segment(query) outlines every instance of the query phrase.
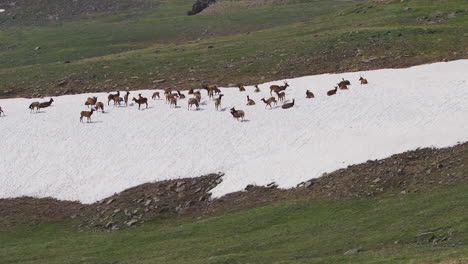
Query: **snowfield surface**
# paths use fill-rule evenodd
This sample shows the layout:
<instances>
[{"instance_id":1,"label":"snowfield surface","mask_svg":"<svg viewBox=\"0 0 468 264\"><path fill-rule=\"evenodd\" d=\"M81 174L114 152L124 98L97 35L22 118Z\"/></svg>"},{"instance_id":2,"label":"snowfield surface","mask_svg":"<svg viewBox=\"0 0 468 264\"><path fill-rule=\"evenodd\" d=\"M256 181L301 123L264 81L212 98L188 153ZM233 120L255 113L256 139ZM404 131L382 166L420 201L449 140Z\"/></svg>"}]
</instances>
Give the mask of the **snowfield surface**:
<instances>
[{"instance_id":1,"label":"snowfield surface","mask_svg":"<svg viewBox=\"0 0 468 264\"><path fill-rule=\"evenodd\" d=\"M162 100L150 101L150 108L140 111L136 105L125 107L108 107L105 112L92 115L93 123L79 123L79 112L88 108L83 105L88 96L96 96L107 104L107 94L85 94L55 97L53 105L36 114L29 111L28 104L39 99L0 99L0 105L8 116L0 118L0 198L24 196L47 197L91 203L133 186L148 182L185 177L194 177L213 172L224 172L223 182L212 192L217 197L230 192L242 190L248 184L264 185L274 181L281 187L292 187L301 182L348 165L386 157L396 153L428 146L444 147L468 140L468 59L445 63L438 63L403 69L389 69L361 72L369 81L368 85L358 85L359 73L329 74L291 79L286 94L287 100L296 99L296 106L287 110L276 107L268 110L260 99L269 96L269 86L280 81L259 85L262 91L254 94L252 86L242 93L235 88L223 89L222 111L215 111L214 103L207 99L206 91L202 91L202 103L200 111L187 111L187 99L179 101L180 108L171 108ZM350 89L329 97L325 95L342 77L351 80ZM233 106L246 112L246 122L238 122L230 116L229 109ZM255 100L258 105L246 107L246 94ZM306 88L316 94L314 99L305 99ZM145 90L142 94L150 99L153 91ZM48 97L38 101L48 101ZM133 97L139 92L132 92Z\"/></svg>"}]
</instances>

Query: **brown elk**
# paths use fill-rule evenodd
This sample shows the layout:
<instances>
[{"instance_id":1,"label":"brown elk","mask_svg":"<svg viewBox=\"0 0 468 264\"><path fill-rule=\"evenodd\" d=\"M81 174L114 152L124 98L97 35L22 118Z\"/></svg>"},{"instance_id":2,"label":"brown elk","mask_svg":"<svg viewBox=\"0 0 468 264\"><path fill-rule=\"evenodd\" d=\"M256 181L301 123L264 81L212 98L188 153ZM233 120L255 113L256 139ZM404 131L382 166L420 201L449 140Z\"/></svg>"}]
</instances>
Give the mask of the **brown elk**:
<instances>
[{"instance_id":1,"label":"brown elk","mask_svg":"<svg viewBox=\"0 0 468 264\"><path fill-rule=\"evenodd\" d=\"M195 98L190 98L188 101L188 110L190 110L191 109L193 105L195 105L197 110L199 109L199 101Z\"/></svg>"},{"instance_id":2,"label":"brown elk","mask_svg":"<svg viewBox=\"0 0 468 264\"><path fill-rule=\"evenodd\" d=\"M311 99L309 98L314 98L315 97L313 93L309 90L307 90L306 93L306 98Z\"/></svg>"},{"instance_id":3,"label":"brown elk","mask_svg":"<svg viewBox=\"0 0 468 264\"><path fill-rule=\"evenodd\" d=\"M255 105L255 101L249 98L249 96L247 96L247 105L250 106Z\"/></svg>"},{"instance_id":4,"label":"brown elk","mask_svg":"<svg viewBox=\"0 0 468 264\"><path fill-rule=\"evenodd\" d=\"M91 117L93 113L96 110L93 108L91 108L91 111L82 111L81 114L80 118L80 122L83 122L83 117L86 117L87 119L88 124L90 121L91 123Z\"/></svg>"},{"instance_id":5,"label":"brown elk","mask_svg":"<svg viewBox=\"0 0 468 264\"><path fill-rule=\"evenodd\" d=\"M339 88L341 86L346 86L351 85L351 84L349 80L344 80L346 79L342 78L342 82L341 80L338 84Z\"/></svg>"},{"instance_id":6,"label":"brown elk","mask_svg":"<svg viewBox=\"0 0 468 264\"><path fill-rule=\"evenodd\" d=\"M120 107L121 103L125 102L124 101L124 98L120 97L118 97L117 102Z\"/></svg>"},{"instance_id":7,"label":"brown elk","mask_svg":"<svg viewBox=\"0 0 468 264\"><path fill-rule=\"evenodd\" d=\"M234 107L230 109L230 111L231 115L239 121L239 119L242 119L244 122L245 115L244 111L240 110L236 110Z\"/></svg>"},{"instance_id":8,"label":"brown elk","mask_svg":"<svg viewBox=\"0 0 468 264\"><path fill-rule=\"evenodd\" d=\"M104 104L101 102L96 102L95 107L95 108L97 112L100 108L103 114L104 112Z\"/></svg>"},{"instance_id":9,"label":"brown elk","mask_svg":"<svg viewBox=\"0 0 468 264\"><path fill-rule=\"evenodd\" d=\"M294 98L292 102L283 104L282 107L284 109L288 109L294 106L295 102L295 100Z\"/></svg>"},{"instance_id":10,"label":"brown elk","mask_svg":"<svg viewBox=\"0 0 468 264\"><path fill-rule=\"evenodd\" d=\"M260 87L259 89L258 85L253 86L255 87L254 92L256 93L260 92Z\"/></svg>"},{"instance_id":11,"label":"brown elk","mask_svg":"<svg viewBox=\"0 0 468 264\"><path fill-rule=\"evenodd\" d=\"M368 83L367 79L366 79L361 76L359 79L359 80L361 84L361 85L368 84Z\"/></svg>"},{"instance_id":12,"label":"brown elk","mask_svg":"<svg viewBox=\"0 0 468 264\"><path fill-rule=\"evenodd\" d=\"M285 84L281 86L279 85L271 85L270 88L270 95L272 95L272 92L275 91L279 92L285 90L288 86L289 88L289 84L286 82L283 83Z\"/></svg>"},{"instance_id":13,"label":"brown elk","mask_svg":"<svg viewBox=\"0 0 468 264\"><path fill-rule=\"evenodd\" d=\"M185 95L183 94L178 90L177 91L179 98L180 99L185 99Z\"/></svg>"},{"instance_id":14,"label":"brown elk","mask_svg":"<svg viewBox=\"0 0 468 264\"><path fill-rule=\"evenodd\" d=\"M224 95L222 94L221 93L217 99L215 99L215 108L217 112L221 106L221 100Z\"/></svg>"},{"instance_id":15,"label":"brown elk","mask_svg":"<svg viewBox=\"0 0 468 264\"><path fill-rule=\"evenodd\" d=\"M5 114L1 107L0 108L0 116L3 114L5 117Z\"/></svg>"},{"instance_id":16,"label":"brown elk","mask_svg":"<svg viewBox=\"0 0 468 264\"><path fill-rule=\"evenodd\" d=\"M239 84L238 87L240 92L242 92L246 91L245 87L243 85Z\"/></svg>"},{"instance_id":17,"label":"brown elk","mask_svg":"<svg viewBox=\"0 0 468 264\"><path fill-rule=\"evenodd\" d=\"M166 100L166 104L170 103L170 101L173 96L173 94L171 93L165 93Z\"/></svg>"},{"instance_id":18,"label":"brown elk","mask_svg":"<svg viewBox=\"0 0 468 264\"><path fill-rule=\"evenodd\" d=\"M285 97L285 93L284 92L280 92L276 91L274 92L276 93L278 97L278 101L284 101Z\"/></svg>"},{"instance_id":19,"label":"brown elk","mask_svg":"<svg viewBox=\"0 0 468 264\"><path fill-rule=\"evenodd\" d=\"M110 101L113 101L115 105L116 104L120 101L118 101L120 97L120 91L116 91L118 92L115 94L109 94L108 97L108 106L110 103Z\"/></svg>"},{"instance_id":20,"label":"brown elk","mask_svg":"<svg viewBox=\"0 0 468 264\"><path fill-rule=\"evenodd\" d=\"M336 89L330 90L327 92L327 96L331 96L336 94L338 88L336 85L335 88Z\"/></svg>"},{"instance_id":21,"label":"brown elk","mask_svg":"<svg viewBox=\"0 0 468 264\"><path fill-rule=\"evenodd\" d=\"M194 92L193 88L190 88L188 92L189 95L192 95Z\"/></svg>"},{"instance_id":22,"label":"brown elk","mask_svg":"<svg viewBox=\"0 0 468 264\"><path fill-rule=\"evenodd\" d=\"M155 100L157 96L158 99L160 99L160 93L158 92L154 92L152 96L152 99Z\"/></svg>"},{"instance_id":23,"label":"brown elk","mask_svg":"<svg viewBox=\"0 0 468 264\"><path fill-rule=\"evenodd\" d=\"M276 106L277 102L276 99L273 97L271 97L267 100L266 101L263 97L261 100L266 104L265 109L267 106L271 106L269 107L272 108L271 104L274 103Z\"/></svg>"},{"instance_id":24,"label":"brown elk","mask_svg":"<svg viewBox=\"0 0 468 264\"><path fill-rule=\"evenodd\" d=\"M173 104L176 109L177 107L177 97L174 97L174 96L170 98L170 106L171 108Z\"/></svg>"},{"instance_id":25,"label":"brown elk","mask_svg":"<svg viewBox=\"0 0 468 264\"><path fill-rule=\"evenodd\" d=\"M49 101L45 102L35 102L31 103L29 107L31 110L32 111L33 111L35 107L36 108L36 112L38 112L41 108L45 108L50 106L54 100L51 98Z\"/></svg>"},{"instance_id":26,"label":"brown elk","mask_svg":"<svg viewBox=\"0 0 468 264\"><path fill-rule=\"evenodd\" d=\"M222 93L221 92L221 91L217 86L213 88L213 91L215 95Z\"/></svg>"},{"instance_id":27,"label":"brown elk","mask_svg":"<svg viewBox=\"0 0 468 264\"><path fill-rule=\"evenodd\" d=\"M142 104L146 104L146 108L148 108L148 102L147 98L143 97L142 97L138 99L137 100L134 96L133 98L133 102L134 100L138 105L138 109L140 109L140 107Z\"/></svg>"},{"instance_id":28,"label":"brown elk","mask_svg":"<svg viewBox=\"0 0 468 264\"><path fill-rule=\"evenodd\" d=\"M337 84L339 85L338 86L340 90L348 90L348 89L347 85L341 82Z\"/></svg>"},{"instance_id":29,"label":"brown elk","mask_svg":"<svg viewBox=\"0 0 468 264\"><path fill-rule=\"evenodd\" d=\"M207 92L209 99L212 99L214 95L214 87L206 86L204 86L203 89L207 90Z\"/></svg>"},{"instance_id":30,"label":"brown elk","mask_svg":"<svg viewBox=\"0 0 468 264\"><path fill-rule=\"evenodd\" d=\"M124 101L126 106L128 106L128 101L130 93L131 92L127 91L124 97Z\"/></svg>"},{"instance_id":31,"label":"brown elk","mask_svg":"<svg viewBox=\"0 0 468 264\"><path fill-rule=\"evenodd\" d=\"M34 110L35 107L36 109L36 113L39 109L39 106L40 102L34 102L32 103L31 103L29 107L31 112L32 111Z\"/></svg>"},{"instance_id":32,"label":"brown elk","mask_svg":"<svg viewBox=\"0 0 468 264\"><path fill-rule=\"evenodd\" d=\"M86 107L87 105L89 109L90 105L91 106L95 105L97 101L97 97L88 97L85 103Z\"/></svg>"}]
</instances>

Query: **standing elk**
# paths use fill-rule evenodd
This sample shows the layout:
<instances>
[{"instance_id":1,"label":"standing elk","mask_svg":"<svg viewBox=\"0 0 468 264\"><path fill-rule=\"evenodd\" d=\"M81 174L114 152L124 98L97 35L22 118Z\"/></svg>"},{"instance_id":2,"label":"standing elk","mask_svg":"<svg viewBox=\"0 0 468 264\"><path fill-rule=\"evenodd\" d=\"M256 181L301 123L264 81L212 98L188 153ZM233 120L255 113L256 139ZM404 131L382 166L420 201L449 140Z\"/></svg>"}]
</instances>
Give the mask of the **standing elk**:
<instances>
[{"instance_id":1,"label":"standing elk","mask_svg":"<svg viewBox=\"0 0 468 264\"><path fill-rule=\"evenodd\" d=\"M361 76L359 79L359 80L361 84L361 85L368 84L368 83L367 79L366 79Z\"/></svg>"},{"instance_id":2,"label":"standing elk","mask_svg":"<svg viewBox=\"0 0 468 264\"><path fill-rule=\"evenodd\" d=\"M284 101L285 97L285 93L284 92L280 92L276 91L274 92L276 93L278 97L278 101Z\"/></svg>"},{"instance_id":3,"label":"standing elk","mask_svg":"<svg viewBox=\"0 0 468 264\"><path fill-rule=\"evenodd\" d=\"M250 106L255 105L255 101L249 98L249 96L247 96L247 105Z\"/></svg>"},{"instance_id":4,"label":"standing elk","mask_svg":"<svg viewBox=\"0 0 468 264\"><path fill-rule=\"evenodd\" d=\"M215 108L217 112L221 106L221 100L224 95L222 94L218 95L220 96L215 100Z\"/></svg>"},{"instance_id":5,"label":"standing elk","mask_svg":"<svg viewBox=\"0 0 468 264\"><path fill-rule=\"evenodd\" d=\"M171 108L173 104L175 109L176 107L177 109L177 97L174 96L170 98L170 106Z\"/></svg>"},{"instance_id":6,"label":"standing elk","mask_svg":"<svg viewBox=\"0 0 468 264\"><path fill-rule=\"evenodd\" d=\"M306 93L306 98L311 99L309 98L314 98L314 94L309 90L307 90Z\"/></svg>"},{"instance_id":7,"label":"standing elk","mask_svg":"<svg viewBox=\"0 0 468 264\"><path fill-rule=\"evenodd\" d=\"M113 101L115 105L116 104L120 101L118 101L120 97L120 91L116 91L118 92L115 94L109 94L108 97L108 106L110 103L110 101Z\"/></svg>"},{"instance_id":8,"label":"standing elk","mask_svg":"<svg viewBox=\"0 0 468 264\"><path fill-rule=\"evenodd\" d=\"M154 92L152 96L152 99L155 100L157 96L158 99L160 99L160 93L158 92Z\"/></svg>"},{"instance_id":9,"label":"standing elk","mask_svg":"<svg viewBox=\"0 0 468 264\"><path fill-rule=\"evenodd\" d=\"M272 107L271 103L272 104L273 102L276 106L277 102L276 99L273 97L271 97L267 100L263 99L265 98L260 99L266 104L265 109L268 106L270 106L271 109Z\"/></svg>"},{"instance_id":10,"label":"standing elk","mask_svg":"<svg viewBox=\"0 0 468 264\"><path fill-rule=\"evenodd\" d=\"M36 108L36 112L38 112L41 108L45 108L50 106L54 100L52 98L47 102L41 102L43 103L35 102L31 103L29 107L31 110L31 111L35 109L33 108Z\"/></svg>"},{"instance_id":11,"label":"standing elk","mask_svg":"<svg viewBox=\"0 0 468 264\"><path fill-rule=\"evenodd\" d=\"M259 89L258 85L253 86L255 87L254 92L256 93L260 92L260 87Z\"/></svg>"},{"instance_id":12,"label":"standing elk","mask_svg":"<svg viewBox=\"0 0 468 264\"><path fill-rule=\"evenodd\" d=\"M281 86L279 85L271 85L270 88L270 95L272 95L272 92L275 91L280 92L284 90L288 87L289 87L289 84L286 82L283 83L285 84Z\"/></svg>"},{"instance_id":13,"label":"standing elk","mask_svg":"<svg viewBox=\"0 0 468 264\"><path fill-rule=\"evenodd\" d=\"M86 107L87 105L89 109L90 105L91 106L95 105L97 101L97 97L88 97L85 103Z\"/></svg>"},{"instance_id":14,"label":"standing elk","mask_svg":"<svg viewBox=\"0 0 468 264\"><path fill-rule=\"evenodd\" d=\"M93 113L96 110L93 108L91 108L91 111L82 111L80 117L80 122L83 122L83 117L86 117L87 119L87 123L91 122L91 117Z\"/></svg>"},{"instance_id":15,"label":"standing elk","mask_svg":"<svg viewBox=\"0 0 468 264\"><path fill-rule=\"evenodd\" d=\"M230 111L231 115L239 121L239 119L243 119L241 120L244 121L245 115L244 111L240 110L236 110L234 107L230 109Z\"/></svg>"},{"instance_id":16,"label":"standing elk","mask_svg":"<svg viewBox=\"0 0 468 264\"><path fill-rule=\"evenodd\" d=\"M128 101L130 93L131 92L127 91L124 97L124 101L126 106L128 106Z\"/></svg>"},{"instance_id":17,"label":"standing elk","mask_svg":"<svg viewBox=\"0 0 468 264\"><path fill-rule=\"evenodd\" d=\"M96 112L97 111L98 111L100 108L103 114L104 112L104 104L101 102L97 102L95 105Z\"/></svg>"},{"instance_id":18,"label":"standing elk","mask_svg":"<svg viewBox=\"0 0 468 264\"><path fill-rule=\"evenodd\" d=\"M336 85L335 88L336 89L330 90L327 92L327 96L331 96L336 94L338 88Z\"/></svg>"},{"instance_id":19,"label":"standing elk","mask_svg":"<svg viewBox=\"0 0 468 264\"><path fill-rule=\"evenodd\" d=\"M140 109L140 107L142 104L146 104L146 108L148 108L148 102L147 98L143 97L142 97L138 99L137 100L134 96L133 98L133 102L134 100L138 105L138 109Z\"/></svg>"},{"instance_id":20,"label":"standing elk","mask_svg":"<svg viewBox=\"0 0 468 264\"><path fill-rule=\"evenodd\" d=\"M295 102L295 99L293 99L293 101L289 103L286 103L282 105L282 109L288 109L294 106Z\"/></svg>"},{"instance_id":21,"label":"standing elk","mask_svg":"<svg viewBox=\"0 0 468 264\"><path fill-rule=\"evenodd\" d=\"M193 105L195 105L197 110L199 109L199 101L195 98L190 98L188 101L188 110L190 110L191 109Z\"/></svg>"}]
</instances>

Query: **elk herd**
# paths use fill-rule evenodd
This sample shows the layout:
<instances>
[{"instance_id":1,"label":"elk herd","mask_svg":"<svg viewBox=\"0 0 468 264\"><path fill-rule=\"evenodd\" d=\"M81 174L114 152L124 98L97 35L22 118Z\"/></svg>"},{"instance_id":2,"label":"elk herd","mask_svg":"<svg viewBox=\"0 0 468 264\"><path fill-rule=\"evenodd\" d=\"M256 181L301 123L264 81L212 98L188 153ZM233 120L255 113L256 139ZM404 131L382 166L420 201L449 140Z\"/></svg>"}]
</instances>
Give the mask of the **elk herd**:
<instances>
[{"instance_id":1,"label":"elk herd","mask_svg":"<svg viewBox=\"0 0 468 264\"><path fill-rule=\"evenodd\" d=\"M216 112L221 109L223 95L217 85L213 84L203 84L200 89L194 90L193 88L188 91L187 95L192 97L188 98L179 90L170 88L164 89L164 94L166 103L171 108L178 108L178 102L187 98L187 108L190 112L195 107L198 111L201 104L202 90L206 90L206 94L209 100L213 100ZM283 85L270 85L270 96L268 99L262 98L261 101L265 104L265 108L269 107L270 109L277 105L278 102L284 102L286 95L285 90L290 87L288 83L284 81ZM91 109L88 111L81 111L80 116L80 123L85 117L87 122L91 122L91 116L100 110L104 114L104 103L99 101L97 97L89 97L83 104ZM127 91L122 99L121 95L119 90L114 94L112 93L107 96L109 107L111 100L115 106L128 106L128 100L131 92ZM338 90L349 90L348 86L351 85L350 81L343 78L332 90L327 91L327 96L331 96L336 94ZM30 104L29 108L31 112L38 112L40 109L49 107L55 101L51 98L49 101L39 102L34 102ZM231 116L239 121L245 121L245 112L242 110L236 110L234 106L230 110ZM148 107L148 98L144 97L138 93L138 98L133 97L132 101L137 104L139 110L143 106ZM292 108L295 104L295 98L289 103L282 103L281 109L287 109ZM160 92L157 91L152 94L151 100L161 100ZM255 101L247 94L247 106L252 106L256 105ZM305 98L309 99L316 98L310 90L306 90ZM359 81L362 85L368 84L367 80L360 76ZM258 93L261 91L258 85L254 85L253 93ZM241 84L238 85L239 92L245 92L246 88ZM0 117L6 115L0 106ZM276 98L272 94L276 93Z\"/></svg>"}]
</instances>

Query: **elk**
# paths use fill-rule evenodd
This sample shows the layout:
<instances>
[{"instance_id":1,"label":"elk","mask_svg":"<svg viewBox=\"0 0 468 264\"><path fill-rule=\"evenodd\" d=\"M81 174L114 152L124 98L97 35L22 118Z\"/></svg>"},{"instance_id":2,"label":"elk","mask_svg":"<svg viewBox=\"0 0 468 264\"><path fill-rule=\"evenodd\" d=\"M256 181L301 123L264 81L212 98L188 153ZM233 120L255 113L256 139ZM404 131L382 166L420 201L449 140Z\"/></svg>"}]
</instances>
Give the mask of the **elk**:
<instances>
[{"instance_id":1,"label":"elk","mask_svg":"<svg viewBox=\"0 0 468 264\"><path fill-rule=\"evenodd\" d=\"M336 89L330 90L327 92L327 96L331 96L336 94L338 88L336 85L335 88Z\"/></svg>"},{"instance_id":2,"label":"elk","mask_svg":"<svg viewBox=\"0 0 468 264\"><path fill-rule=\"evenodd\" d=\"M42 103L35 102L30 105L30 109L33 109L35 106L37 110L35 111L39 111L41 108L45 108L50 106L54 100L51 98L49 101L45 102L40 102ZM33 105L34 103L34 107Z\"/></svg>"},{"instance_id":3,"label":"elk","mask_svg":"<svg viewBox=\"0 0 468 264\"><path fill-rule=\"evenodd\" d=\"M160 93L158 92L154 92L152 96L152 99L155 100L157 96L158 99L160 99Z\"/></svg>"},{"instance_id":4,"label":"elk","mask_svg":"<svg viewBox=\"0 0 468 264\"><path fill-rule=\"evenodd\" d=\"M342 82L341 80L338 84L338 86L346 86L351 85L350 81L348 80L344 80L346 79L342 78Z\"/></svg>"},{"instance_id":5,"label":"elk","mask_svg":"<svg viewBox=\"0 0 468 264\"><path fill-rule=\"evenodd\" d=\"M342 82L340 82L339 84L338 82L338 87L342 90L348 90L348 89L347 85Z\"/></svg>"},{"instance_id":6,"label":"elk","mask_svg":"<svg viewBox=\"0 0 468 264\"><path fill-rule=\"evenodd\" d=\"M126 106L128 106L128 101L130 93L131 92L127 91L124 97L124 101Z\"/></svg>"},{"instance_id":7,"label":"elk","mask_svg":"<svg viewBox=\"0 0 468 264\"><path fill-rule=\"evenodd\" d=\"M208 91L207 92L209 99L213 98L214 94L213 89L215 87L205 86L202 88Z\"/></svg>"},{"instance_id":8,"label":"elk","mask_svg":"<svg viewBox=\"0 0 468 264\"><path fill-rule=\"evenodd\" d=\"M195 98L199 103L201 100L201 95L199 94L195 94Z\"/></svg>"},{"instance_id":9,"label":"elk","mask_svg":"<svg viewBox=\"0 0 468 264\"><path fill-rule=\"evenodd\" d=\"M123 98L119 96L117 100L118 105L120 106L123 101L124 103L124 99ZM140 97L141 99L141 96Z\"/></svg>"},{"instance_id":10,"label":"elk","mask_svg":"<svg viewBox=\"0 0 468 264\"><path fill-rule=\"evenodd\" d=\"M140 109L140 107L142 104L146 104L146 108L148 108L148 104L147 100L148 102L147 98L143 97L142 97L138 99L137 100L134 96L133 98L133 102L134 100L138 105L138 109Z\"/></svg>"},{"instance_id":11,"label":"elk","mask_svg":"<svg viewBox=\"0 0 468 264\"><path fill-rule=\"evenodd\" d=\"M218 111L221 105L221 100L224 95L222 94L218 95L220 96L215 100L215 107L216 111Z\"/></svg>"},{"instance_id":12,"label":"elk","mask_svg":"<svg viewBox=\"0 0 468 264\"><path fill-rule=\"evenodd\" d=\"M247 96L247 105L250 106L255 105L255 101L249 98L249 96Z\"/></svg>"},{"instance_id":13,"label":"elk","mask_svg":"<svg viewBox=\"0 0 468 264\"><path fill-rule=\"evenodd\" d=\"M217 86L213 88L213 91L215 95L222 93L221 92L221 91Z\"/></svg>"},{"instance_id":14,"label":"elk","mask_svg":"<svg viewBox=\"0 0 468 264\"><path fill-rule=\"evenodd\" d=\"M179 98L180 99L185 99L185 95L183 94L178 90L177 91Z\"/></svg>"},{"instance_id":15,"label":"elk","mask_svg":"<svg viewBox=\"0 0 468 264\"><path fill-rule=\"evenodd\" d=\"M288 86L289 88L289 84L286 82L283 83L285 84L281 86L277 85L271 85L270 88L270 95L272 95L272 92L275 91L279 92L285 90Z\"/></svg>"},{"instance_id":16,"label":"elk","mask_svg":"<svg viewBox=\"0 0 468 264\"><path fill-rule=\"evenodd\" d=\"M87 105L89 109L90 105L91 106L95 105L97 101L97 97L88 97L85 103L86 107Z\"/></svg>"},{"instance_id":17,"label":"elk","mask_svg":"<svg viewBox=\"0 0 468 264\"><path fill-rule=\"evenodd\" d=\"M244 111L240 110L236 110L234 107L230 109L230 112L234 118L236 118L239 122L239 118L240 119L244 120L245 116L245 115Z\"/></svg>"},{"instance_id":18,"label":"elk","mask_svg":"<svg viewBox=\"0 0 468 264\"><path fill-rule=\"evenodd\" d=\"M97 111L98 111L100 108L103 114L104 112L104 104L101 102L97 102L95 105L96 112Z\"/></svg>"},{"instance_id":19,"label":"elk","mask_svg":"<svg viewBox=\"0 0 468 264\"><path fill-rule=\"evenodd\" d=\"M366 79L361 76L360 76L359 80L361 84L361 85L368 84L368 83L367 79Z\"/></svg>"},{"instance_id":20,"label":"elk","mask_svg":"<svg viewBox=\"0 0 468 264\"><path fill-rule=\"evenodd\" d=\"M271 97L267 100L266 101L263 97L261 100L266 104L265 109L267 106L271 106L269 107L272 108L271 103L274 103L276 106L277 102L276 99L273 97Z\"/></svg>"},{"instance_id":21,"label":"elk","mask_svg":"<svg viewBox=\"0 0 468 264\"><path fill-rule=\"evenodd\" d=\"M295 100L294 98L292 102L283 104L282 107L284 109L288 109L294 106L295 102Z\"/></svg>"},{"instance_id":22,"label":"elk","mask_svg":"<svg viewBox=\"0 0 468 264\"><path fill-rule=\"evenodd\" d=\"M120 96L120 91L116 91L118 92L115 94L109 94L108 97L108 106L110 103L110 101L114 101L114 105L115 104L117 103Z\"/></svg>"},{"instance_id":23,"label":"elk","mask_svg":"<svg viewBox=\"0 0 468 264\"><path fill-rule=\"evenodd\" d=\"M239 84L238 87L240 92L244 92L245 91L245 87L243 85Z\"/></svg>"},{"instance_id":24,"label":"elk","mask_svg":"<svg viewBox=\"0 0 468 264\"><path fill-rule=\"evenodd\" d=\"M173 96L174 97L171 97L170 102L170 106L171 108L173 104L176 109L177 107L177 98Z\"/></svg>"},{"instance_id":25,"label":"elk","mask_svg":"<svg viewBox=\"0 0 468 264\"><path fill-rule=\"evenodd\" d=\"M306 98L311 99L309 98L314 98L314 94L309 90L307 90L306 93Z\"/></svg>"},{"instance_id":26,"label":"elk","mask_svg":"<svg viewBox=\"0 0 468 264\"><path fill-rule=\"evenodd\" d=\"M80 118L80 122L83 122L83 117L86 117L87 119L87 123L91 122L91 117L93 113L96 110L93 108L91 108L91 111L82 111L81 114Z\"/></svg>"},{"instance_id":27,"label":"elk","mask_svg":"<svg viewBox=\"0 0 468 264\"><path fill-rule=\"evenodd\" d=\"M188 92L189 95L192 95L194 93L193 88L190 88Z\"/></svg>"},{"instance_id":28,"label":"elk","mask_svg":"<svg viewBox=\"0 0 468 264\"><path fill-rule=\"evenodd\" d=\"M0 108L0 116L3 114L5 117L5 114L1 107Z\"/></svg>"},{"instance_id":29,"label":"elk","mask_svg":"<svg viewBox=\"0 0 468 264\"><path fill-rule=\"evenodd\" d=\"M31 103L29 107L31 112L32 111L34 110L35 107L36 109L36 113L39 109L39 104L41 103L37 102L32 102L34 103Z\"/></svg>"},{"instance_id":30,"label":"elk","mask_svg":"<svg viewBox=\"0 0 468 264\"><path fill-rule=\"evenodd\" d=\"M258 85L253 86L255 87L254 92L256 93L260 92L260 87L259 89Z\"/></svg>"},{"instance_id":31,"label":"elk","mask_svg":"<svg viewBox=\"0 0 468 264\"><path fill-rule=\"evenodd\" d=\"M286 93L282 92L275 91L275 93L276 93L278 97L278 101L284 101L285 95L285 94Z\"/></svg>"},{"instance_id":32,"label":"elk","mask_svg":"<svg viewBox=\"0 0 468 264\"><path fill-rule=\"evenodd\" d=\"M195 105L197 110L199 109L199 101L195 98L190 98L188 101L188 110L190 110L190 108L194 105Z\"/></svg>"}]
</instances>

